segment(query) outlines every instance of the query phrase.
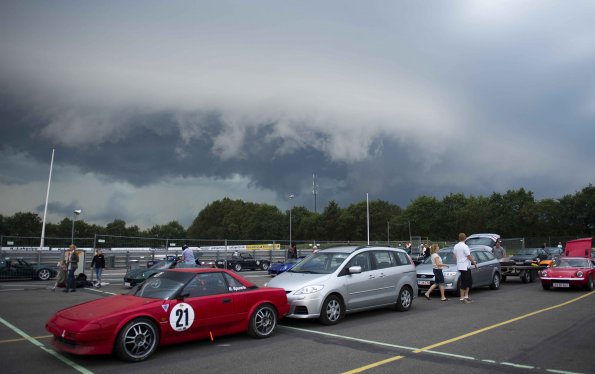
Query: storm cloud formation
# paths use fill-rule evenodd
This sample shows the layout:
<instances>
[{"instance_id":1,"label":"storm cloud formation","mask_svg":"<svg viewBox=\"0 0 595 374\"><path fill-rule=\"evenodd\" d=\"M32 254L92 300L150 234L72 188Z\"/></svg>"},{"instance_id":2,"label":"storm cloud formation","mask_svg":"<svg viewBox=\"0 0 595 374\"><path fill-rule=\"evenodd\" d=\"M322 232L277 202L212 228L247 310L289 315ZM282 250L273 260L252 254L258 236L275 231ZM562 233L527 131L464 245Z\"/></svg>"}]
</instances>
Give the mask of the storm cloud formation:
<instances>
[{"instance_id":1,"label":"storm cloud formation","mask_svg":"<svg viewBox=\"0 0 595 374\"><path fill-rule=\"evenodd\" d=\"M405 2L193 2L94 3L4 1L0 6L0 175L0 214L38 210L43 206L51 148L57 148L50 200L50 219L62 219L78 207L84 210L83 220L103 224L117 218L145 227L176 219L186 226L207 203L224 197L273 204L285 210L291 203L312 208L312 173L318 174L318 211L333 199L343 206L365 199L365 194L404 206L420 194L442 197L450 193L484 195L524 187L541 199L571 194L593 182L595 172L593 142L595 135L595 27L593 2L468 1L424 4Z\"/></svg>"}]
</instances>

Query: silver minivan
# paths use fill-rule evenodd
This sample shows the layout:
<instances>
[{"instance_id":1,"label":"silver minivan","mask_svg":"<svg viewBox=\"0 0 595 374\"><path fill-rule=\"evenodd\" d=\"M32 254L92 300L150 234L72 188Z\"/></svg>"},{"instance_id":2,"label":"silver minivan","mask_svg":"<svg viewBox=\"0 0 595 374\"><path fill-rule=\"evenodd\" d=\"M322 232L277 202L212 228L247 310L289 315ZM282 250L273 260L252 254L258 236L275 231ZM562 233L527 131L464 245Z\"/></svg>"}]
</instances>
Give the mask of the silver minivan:
<instances>
[{"instance_id":1,"label":"silver minivan","mask_svg":"<svg viewBox=\"0 0 595 374\"><path fill-rule=\"evenodd\" d=\"M398 311L406 311L410 309L414 298L418 292L415 265L405 251L397 248L368 246L363 247L351 246L344 246L322 250L306 258L287 272L281 274L267 283L267 286L285 288L291 309L288 317L297 318L318 318L321 323L329 325L336 324L348 313L394 305Z\"/></svg>"}]
</instances>

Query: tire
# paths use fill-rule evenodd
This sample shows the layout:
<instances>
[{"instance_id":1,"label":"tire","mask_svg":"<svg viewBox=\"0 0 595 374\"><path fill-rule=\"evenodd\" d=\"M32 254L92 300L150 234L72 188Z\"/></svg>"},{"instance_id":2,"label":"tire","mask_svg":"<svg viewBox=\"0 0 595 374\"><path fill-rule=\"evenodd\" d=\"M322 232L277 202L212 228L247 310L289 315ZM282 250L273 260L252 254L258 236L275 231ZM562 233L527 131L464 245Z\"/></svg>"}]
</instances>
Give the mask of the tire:
<instances>
[{"instance_id":1,"label":"tire","mask_svg":"<svg viewBox=\"0 0 595 374\"><path fill-rule=\"evenodd\" d=\"M494 273L493 279L491 284L489 285L490 289L494 290L498 290L500 287L500 277L499 273Z\"/></svg>"},{"instance_id":2,"label":"tire","mask_svg":"<svg viewBox=\"0 0 595 374\"><path fill-rule=\"evenodd\" d=\"M156 349L159 344L159 333L157 328L153 322L145 318L138 318L128 322L119 333L117 337L114 350L117 356L126 361L133 362L141 361L147 359Z\"/></svg>"},{"instance_id":3,"label":"tire","mask_svg":"<svg viewBox=\"0 0 595 374\"><path fill-rule=\"evenodd\" d=\"M397 299L396 306L396 310L400 312L403 312L407 311L411 308L412 304L413 296L412 289L408 286L403 286L399 292Z\"/></svg>"},{"instance_id":4,"label":"tire","mask_svg":"<svg viewBox=\"0 0 595 374\"><path fill-rule=\"evenodd\" d=\"M530 282L533 283L538 277L537 271L535 270L530 270L529 273Z\"/></svg>"},{"instance_id":5,"label":"tire","mask_svg":"<svg viewBox=\"0 0 595 374\"><path fill-rule=\"evenodd\" d=\"M329 295L323 303L319 319L320 323L327 325L332 325L336 324L344 317L345 313L345 309L342 300L338 296L334 295Z\"/></svg>"},{"instance_id":6,"label":"tire","mask_svg":"<svg viewBox=\"0 0 595 374\"><path fill-rule=\"evenodd\" d=\"M530 272L524 269L520 275L520 276L522 283L529 283L530 281Z\"/></svg>"},{"instance_id":7,"label":"tire","mask_svg":"<svg viewBox=\"0 0 595 374\"><path fill-rule=\"evenodd\" d=\"M546 284L542 282L542 286L544 290L549 290L551 286L552 285Z\"/></svg>"},{"instance_id":8,"label":"tire","mask_svg":"<svg viewBox=\"0 0 595 374\"><path fill-rule=\"evenodd\" d=\"M261 265L260 266L263 271L267 271L269 267L269 263L267 262L261 262Z\"/></svg>"},{"instance_id":9,"label":"tire","mask_svg":"<svg viewBox=\"0 0 595 374\"><path fill-rule=\"evenodd\" d=\"M268 304L263 304L258 307L254 312L250 319L248 331L248 334L252 337L261 339L270 337L272 335L277 323L277 314L276 310L272 305Z\"/></svg>"},{"instance_id":10,"label":"tire","mask_svg":"<svg viewBox=\"0 0 595 374\"><path fill-rule=\"evenodd\" d=\"M235 265L234 263L233 270L236 272L240 272L242 269L242 265L240 263L236 263Z\"/></svg>"},{"instance_id":11,"label":"tire","mask_svg":"<svg viewBox=\"0 0 595 374\"><path fill-rule=\"evenodd\" d=\"M593 278L594 277L590 276L588 281L585 285L585 290L589 292L593 290L594 289L594 285Z\"/></svg>"},{"instance_id":12,"label":"tire","mask_svg":"<svg viewBox=\"0 0 595 374\"><path fill-rule=\"evenodd\" d=\"M41 268L43 269L38 270L36 274L36 278L43 281L48 280L51 278L51 272L50 270L46 268Z\"/></svg>"}]
</instances>

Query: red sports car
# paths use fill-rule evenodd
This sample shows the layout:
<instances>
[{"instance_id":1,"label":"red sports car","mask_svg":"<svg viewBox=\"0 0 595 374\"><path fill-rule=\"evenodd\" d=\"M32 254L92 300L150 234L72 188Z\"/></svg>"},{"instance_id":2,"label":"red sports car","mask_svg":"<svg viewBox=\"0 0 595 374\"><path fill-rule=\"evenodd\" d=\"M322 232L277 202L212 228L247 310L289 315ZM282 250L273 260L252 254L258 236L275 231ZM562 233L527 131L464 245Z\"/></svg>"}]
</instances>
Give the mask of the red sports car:
<instances>
[{"instance_id":1,"label":"red sports car","mask_svg":"<svg viewBox=\"0 0 595 374\"><path fill-rule=\"evenodd\" d=\"M561 288L580 287L584 288L588 291L592 291L594 287L595 271L595 263L591 258L579 257L561 257L550 267L541 271L540 276L543 288L547 290L552 287L557 288Z\"/></svg>"},{"instance_id":2,"label":"red sports car","mask_svg":"<svg viewBox=\"0 0 595 374\"><path fill-rule=\"evenodd\" d=\"M194 340L210 338L247 331L251 337L264 338L271 336L278 320L286 315L290 309L284 290L278 288L258 287L233 272L222 269L194 268L164 270L132 289L128 295L118 295L83 303L59 311L46 322L46 328L54 337L52 344L59 350L75 354L89 355L114 353L126 361L140 361L149 357L159 345L169 345Z\"/></svg>"}]
</instances>

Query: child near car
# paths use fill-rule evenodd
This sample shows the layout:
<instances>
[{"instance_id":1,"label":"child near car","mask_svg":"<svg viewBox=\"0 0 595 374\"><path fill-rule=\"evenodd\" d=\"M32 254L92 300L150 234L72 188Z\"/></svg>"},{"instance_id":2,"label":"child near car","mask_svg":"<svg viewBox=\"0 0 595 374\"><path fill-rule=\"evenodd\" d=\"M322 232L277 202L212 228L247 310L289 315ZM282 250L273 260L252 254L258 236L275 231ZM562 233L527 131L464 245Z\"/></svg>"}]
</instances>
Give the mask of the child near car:
<instances>
[{"instance_id":1,"label":"child near car","mask_svg":"<svg viewBox=\"0 0 595 374\"><path fill-rule=\"evenodd\" d=\"M63 259L57 263L58 270L58 274L54 285L52 288L52 291L55 291L56 287L57 287L64 284L66 280L66 272L67 268L66 261Z\"/></svg>"}]
</instances>

